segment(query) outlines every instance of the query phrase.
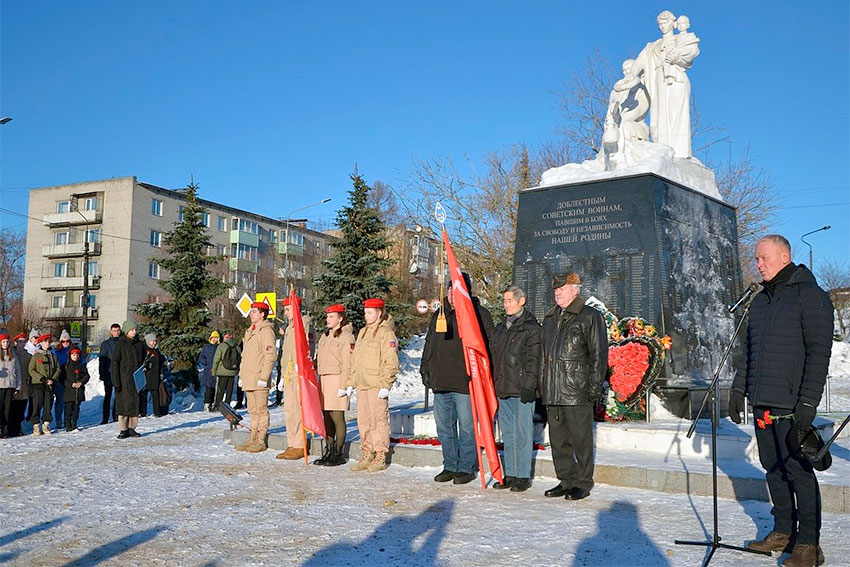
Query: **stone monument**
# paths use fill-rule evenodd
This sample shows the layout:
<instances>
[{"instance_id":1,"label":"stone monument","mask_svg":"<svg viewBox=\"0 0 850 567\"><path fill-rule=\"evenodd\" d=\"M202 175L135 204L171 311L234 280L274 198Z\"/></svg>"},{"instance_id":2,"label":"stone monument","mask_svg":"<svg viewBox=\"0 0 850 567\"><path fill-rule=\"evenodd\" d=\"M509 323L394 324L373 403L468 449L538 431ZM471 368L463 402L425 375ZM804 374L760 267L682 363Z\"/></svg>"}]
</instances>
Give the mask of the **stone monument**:
<instances>
[{"instance_id":1,"label":"stone monument","mask_svg":"<svg viewBox=\"0 0 850 567\"><path fill-rule=\"evenodd\" d=\"M521 192L519 199L513 279L527 290L530 307L539 319L554 304L549 283L553 273L574 269L582 275L584 297L596 296L618 317L641 316L673 339L673 347L666 363L664 387L695 390L711 378L735 325L726 308L743 290L739 265L735 210L722 199L711 171L692 155L689 107L690 83L687 73L699 53L699 39L689 30L689 18L664 11L656 18L662 37L647 44L635 59L623 62L623 78L616 82L610 95L600 152L595 159L550 169L543 174L539 186ZM727 365L725 376L731 377L731 367ZM649 113L649 127L643 121Z\"/></svg>"}]
</instances>

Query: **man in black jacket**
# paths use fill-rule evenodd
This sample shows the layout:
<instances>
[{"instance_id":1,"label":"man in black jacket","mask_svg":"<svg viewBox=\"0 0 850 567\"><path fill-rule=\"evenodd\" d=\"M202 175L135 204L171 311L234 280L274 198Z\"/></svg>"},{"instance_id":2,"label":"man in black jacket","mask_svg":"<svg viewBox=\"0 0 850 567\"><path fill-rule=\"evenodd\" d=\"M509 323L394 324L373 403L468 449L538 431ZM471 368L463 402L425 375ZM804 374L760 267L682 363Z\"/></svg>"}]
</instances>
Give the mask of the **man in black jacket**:
<instances>
[{"instance_id":1,"label":"man in black jacket","mask_svg":"<svg viewBox=\"0 0 850 567\"><path fill-rule=\"evenodd\" d=\"M100 346L99 358L99 376L104 385L103 411L101 425L107 424L109 421L111 407L112 421L117 421L117 413L112 402L113 385L111 371L112 358L114 354L119 338L122 334L121 327L118 323L113 323L110 327L110 337L103 341Z\"/></svg>"},{"instance_id":2,"label":"man in black jacket","mask_svg":"<svg viewBox=\"0 0 850 567\"><path fill-rule=\"evenodd\" d=\"M760 460L764 469L773 506L774 528L764 539L748 542L748 548L764 551L782 551L794 544L791 556L783 565L820 565L823 561L823 554L818 544L821 521L821 508L818 484L811 462L789 447L789 436L799 438L810 431L822 395L830 359L833 328L833 306L827 293L818 286L813 275L805 266L792 264L790 244L783 236L769 235L758 241L755 257L764 288L753 300L750 310L743 353L733 383L730 401L730 418L740 424L746 394L756 416L793 414L793 419L779 419L764 428L755 428Z\"/></svg>"},{"instance_id":3,"label":"man in black jacket","mask_svg":"<svg viewBox=\"0 0 850 567\"><path fill-rule=\"evenodd\" d=\"M588 496L593 485L593 403L603 399L603 383L607 376L608 343L606 326L600 311L588 306L580 295L580 277L576 272L556 274L552 279L556 305L545 315L543 325L543 370L539 388L543 402L547 406L549 437L555 470L560 484L545 492L546 497L564 496L569 500L579 500Z\"/></svg>"},{"instance_id":4,"label":"man in black jacket","mask_svg":"<svg viewBox=\"0 0 850 567\"><path fill-rule=\"evenodd\" d=\"M420 371L424 386L434 391L434 414L438 438L441 444L444 470L435 477L436 482L452 481L456 484L465 484L474 479L478 466L477 447L473 425L469 387L470 377L467 373L461 339L458 333L456 313L453 307L453 291L450 289L447 299L448 307L445 311L447 326L447 331L441 334L436 331L437 312L431 319L422 356ZM485 341L492 336L493 328L492 317L487 309L481 308L476 297L471 298ZM471 282L467 274L462 275L471 294Z\"/></svg>"},{"instance_id":5,"label":"man in black jacket","mask_svg":"<svg viewBox=\"0 0 850 567\"><path fill-rule=\"evenodd\" d=\"M533 418L537 387L540 371L542 329L532 312L525 309L526 299L524 291L518 286L512 285L503 293L503 304L506 314L505 320L495 327L491 345L495 391L499 401L498 417L504 449L505 483L496 482L492 488L499 489L509 488L514 492L521 492L530 488L530 483L533 449Z\"/></svg>"}]
</instances>

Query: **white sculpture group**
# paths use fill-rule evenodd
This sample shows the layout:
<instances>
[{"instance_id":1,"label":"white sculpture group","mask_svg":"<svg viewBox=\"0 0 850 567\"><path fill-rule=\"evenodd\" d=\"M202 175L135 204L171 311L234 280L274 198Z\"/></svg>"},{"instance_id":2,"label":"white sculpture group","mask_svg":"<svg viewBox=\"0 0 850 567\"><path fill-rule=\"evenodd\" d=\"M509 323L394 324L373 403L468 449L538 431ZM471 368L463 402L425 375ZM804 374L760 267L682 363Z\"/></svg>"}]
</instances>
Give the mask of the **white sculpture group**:
<instances>
[{"instance_id":1,"label":"white sculpture group","mask_svg":"<svg viewBox=\"0 0 850 567\"><path fill-rule=\"evenodd\" d=\"M688 17L683 15L677 18L669 11L665 10L658 15L657 22L663 37L647 44L635 60L626 60L623 64L624 77L615 84L610 96L603 137L602 151L607 169L612 169L611 159L623 158L630 152L630 144L635 141L649 141L664 144L672 148L675 158L691 158L690 93L690 81L686 73L699 53L699 40L696 35L688 31L690 24ZM647 113L651 114L648 130L644 121Z\"/></svg>"}]
</instances>

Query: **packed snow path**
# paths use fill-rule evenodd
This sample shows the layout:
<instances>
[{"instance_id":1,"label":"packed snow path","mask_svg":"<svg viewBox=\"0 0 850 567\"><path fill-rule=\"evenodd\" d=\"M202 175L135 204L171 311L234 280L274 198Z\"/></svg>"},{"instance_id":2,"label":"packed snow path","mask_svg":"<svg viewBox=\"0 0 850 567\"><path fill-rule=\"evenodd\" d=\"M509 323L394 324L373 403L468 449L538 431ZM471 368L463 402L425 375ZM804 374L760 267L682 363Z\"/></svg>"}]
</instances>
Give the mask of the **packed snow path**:
<instances>
[{"instance_id":1,"label":"packed snow path","mask_svg":"<svg viewBox=\"0 0 850 567\"><path fill-rule=\"evenodd\" d=\"M273 451L255 455L236 452L221 440L223 420L219 415L196 411L140 420L141 438L117 441L115 425L89 427L79 432L2 440L0 564L24 566L145 565L213 567L271 565L447 565L699 565L706 549L673 545L674 539L704 540L711 528L711 499L597 485L590 498L577 502L542 497L555 481L539 477L530 491L520 494L481 489L478 481L462 486L435 484L431 479L438 469L393 466L381 473L354 473L347 466L329 468L275 460ZM767 502L719 500L723 541L734 544L767 532L772 523ZM850 541L846 537L848 515L825 515L822 539L828 563L839 565L850 555ZM720 549L711 565L775 565L777 560Z\"/></svg>"}]
</instances>

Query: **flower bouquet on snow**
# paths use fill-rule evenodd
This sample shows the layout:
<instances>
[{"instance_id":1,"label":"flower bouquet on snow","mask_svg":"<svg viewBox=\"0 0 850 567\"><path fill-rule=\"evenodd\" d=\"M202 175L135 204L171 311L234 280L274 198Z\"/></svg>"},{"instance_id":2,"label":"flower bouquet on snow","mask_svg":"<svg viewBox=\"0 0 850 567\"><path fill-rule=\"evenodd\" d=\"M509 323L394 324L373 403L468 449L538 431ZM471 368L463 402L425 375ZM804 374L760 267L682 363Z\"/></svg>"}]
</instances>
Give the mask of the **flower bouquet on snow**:
<instances>
[{"instance_id":1,"label":"flower bouquet on snow","mask_svg":"<svg viewBox=\"0 0 850 567\"><path fill-rule=\"evenodd\" d=\"M644 419L646 410L645 392L655 383L661 372L666 351L670 349L672 342L669 336L660 336L655 327L642 318L636 317L617 319L602 303L587 303L602 312L608 327L609 348L608 361L608 393L604 403L597 407L596 415L597 419L612 422Z\"/></svg>"}]
</instances>

